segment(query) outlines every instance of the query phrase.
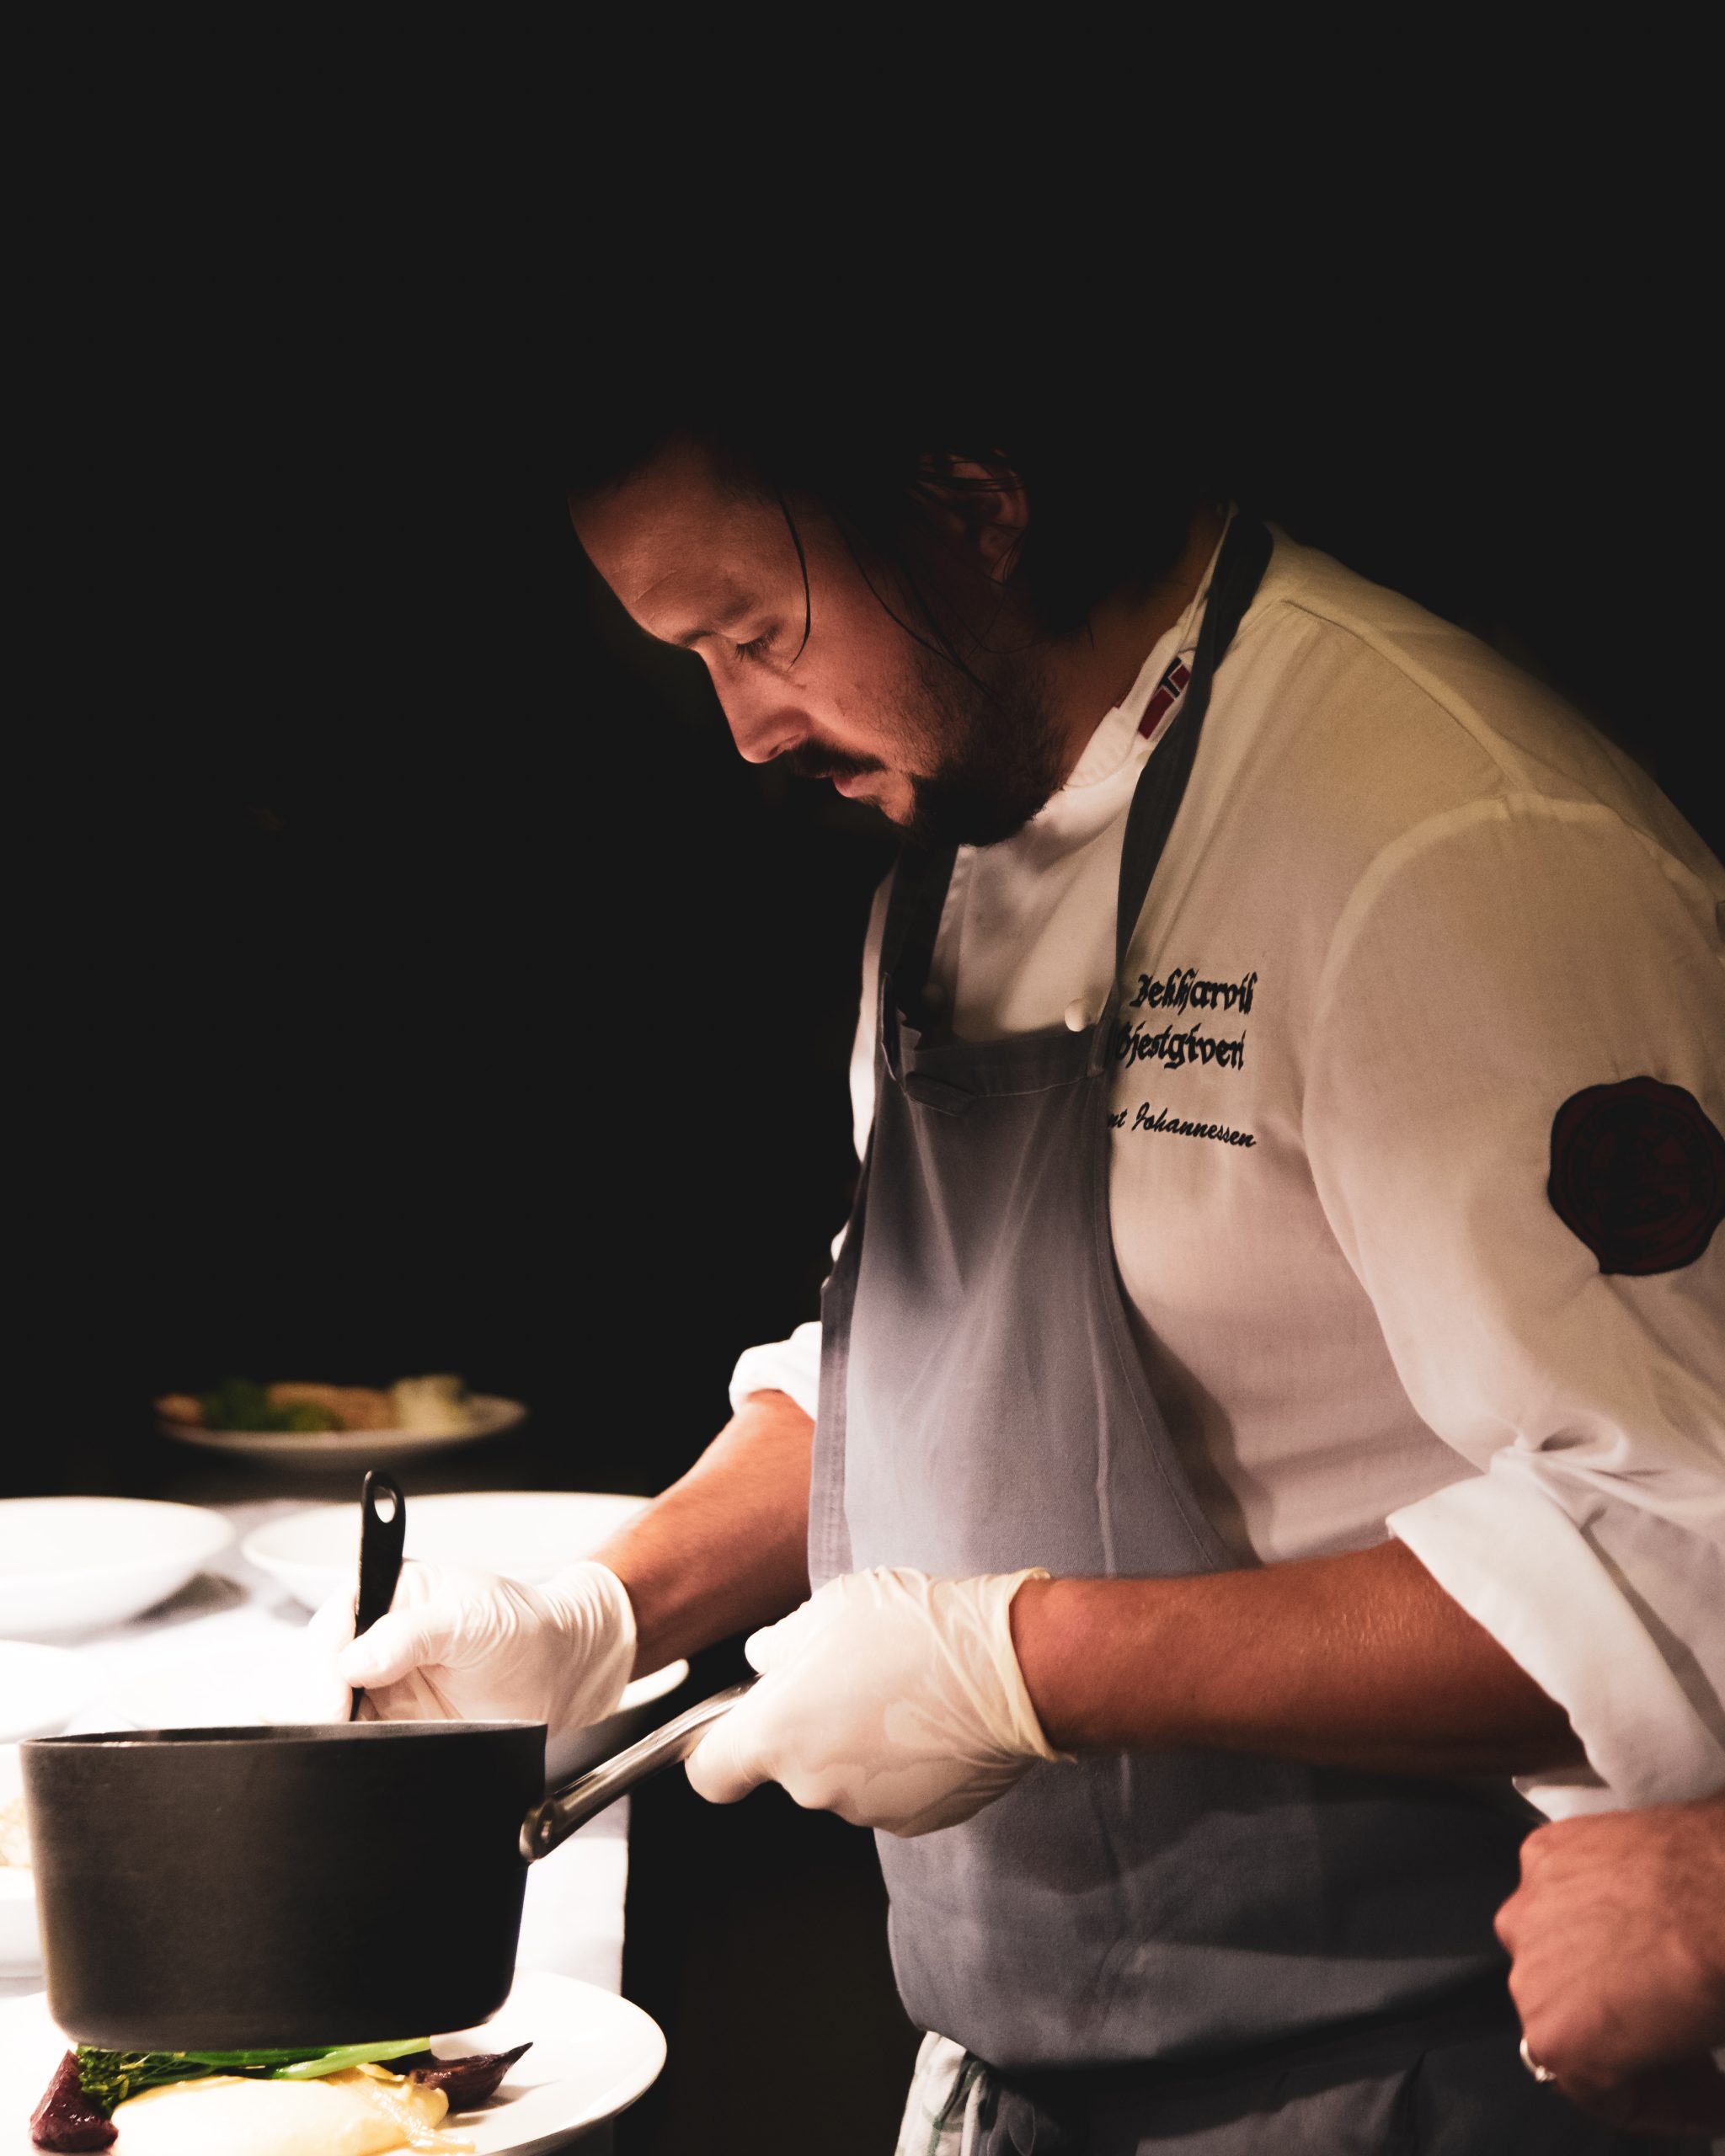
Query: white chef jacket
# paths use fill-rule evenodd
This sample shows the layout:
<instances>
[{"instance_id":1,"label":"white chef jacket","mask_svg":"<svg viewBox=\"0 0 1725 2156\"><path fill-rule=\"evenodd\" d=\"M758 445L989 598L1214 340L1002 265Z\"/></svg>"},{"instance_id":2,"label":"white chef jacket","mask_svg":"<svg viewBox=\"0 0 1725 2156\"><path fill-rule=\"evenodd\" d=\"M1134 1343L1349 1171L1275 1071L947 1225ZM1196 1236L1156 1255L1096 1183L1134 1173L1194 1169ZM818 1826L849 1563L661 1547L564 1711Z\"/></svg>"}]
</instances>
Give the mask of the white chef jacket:
<instances>
[{"instance_id":1,"label":"white chef jacket","mask_svg":"<svg viewBox=\"0 0 1725 2156\"><path fill-rule=\"evenodd\" d=\"M1725 1123L1725 872L1649 780L1551 694L1473 638L1276 531L1273 560L1217 675L1194 774L1128 954L1122 1015L1135 1031L1113 1078L1112 1230L1123 1290L1167 1427L1217 1529L1246 1563L1354 1550L1396 1536L1569 1714L1589 1761L1520 1784L1550 1815L1687 1798L1725 1785L1725 1226L1692 1261L1658 1273L1610 1272L1547 1195L1557 1111L1583 1090L1651 1076ZM1012 840L958 854L931 972L961 1038L992 1038L1092 1019L1111 981L1117 866L1131 794L1196 645L1208 577L1183 619L1156 643L1128 697L1103 718L1063 789ZM820 1327L743 1354L731 1394L780 1388L815 1412ZM869 925L852 1084L859 1154L873 1114L874 1002L884 890Z\"/></svg>"}]
</instances>

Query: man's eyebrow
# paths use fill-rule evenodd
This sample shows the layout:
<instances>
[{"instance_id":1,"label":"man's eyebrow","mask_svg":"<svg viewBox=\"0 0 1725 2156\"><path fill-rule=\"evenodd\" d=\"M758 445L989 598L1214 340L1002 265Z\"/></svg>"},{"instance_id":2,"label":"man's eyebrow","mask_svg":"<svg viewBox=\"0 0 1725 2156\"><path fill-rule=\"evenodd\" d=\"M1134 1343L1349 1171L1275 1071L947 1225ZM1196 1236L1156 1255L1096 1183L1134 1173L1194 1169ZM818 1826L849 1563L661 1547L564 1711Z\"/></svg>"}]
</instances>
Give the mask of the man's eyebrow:
<instances>
[{"instance_id":1,"label":"man's eyebrow","mask_svg":"<svg viewBox=\"0 0 1725 2156\"><path fill-rule=\"evenodd\" d=\"M751 596L740 595L718 612L713 626L695 627L664 640L683 648L692 647L705 637L716 634L730 627L752 611L756 603Z\"/></svg>"}]
</instances>

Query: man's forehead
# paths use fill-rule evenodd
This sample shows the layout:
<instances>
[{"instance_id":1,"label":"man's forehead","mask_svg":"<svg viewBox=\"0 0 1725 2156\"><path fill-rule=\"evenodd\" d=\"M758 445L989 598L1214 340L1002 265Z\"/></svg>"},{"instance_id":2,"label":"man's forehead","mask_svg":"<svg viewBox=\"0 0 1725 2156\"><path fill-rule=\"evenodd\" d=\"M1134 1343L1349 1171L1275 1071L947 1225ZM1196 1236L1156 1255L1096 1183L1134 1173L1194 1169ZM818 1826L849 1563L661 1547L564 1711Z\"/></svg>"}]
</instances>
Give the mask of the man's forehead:
<instances>
[{"instance_id":1,"label":"man's forehead","mask_svg":"<svg viewBox=\"0 0 1725 2156\"><path fill-rule=\"evenodd\" d=\"M775 522L765 504L724 485L699 448L680 445L662 452L649 466L606 495L572 505L577 532L595 565L630 612L655 635L675 638L684 629L718 624L718 611L732 610L751 597L759 574L774 555Z\"/></svg>"}]
</instances>

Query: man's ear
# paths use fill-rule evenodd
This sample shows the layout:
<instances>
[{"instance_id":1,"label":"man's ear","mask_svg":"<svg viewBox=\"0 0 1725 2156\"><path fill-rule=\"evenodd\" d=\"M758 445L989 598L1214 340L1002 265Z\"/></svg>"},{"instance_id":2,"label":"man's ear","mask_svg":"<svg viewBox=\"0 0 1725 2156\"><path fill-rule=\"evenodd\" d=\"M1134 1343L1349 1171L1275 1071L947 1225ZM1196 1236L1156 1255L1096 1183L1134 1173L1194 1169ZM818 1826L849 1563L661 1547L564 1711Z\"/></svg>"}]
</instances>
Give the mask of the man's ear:
<instances>
[{"instance_id":1,"label":"man's ear","mask_svg":"<svg viewBox=\"0 0 1725 2156\"><path fill-rule=\"evenodd\" d=\"M916 488L932 526L949 543L966 549L990 580L1004 584L1016 570L1029 520L1028 498L1019 476L1007 465L940 454L923 458L920 464Z\"/></svg>"}]
</instances>

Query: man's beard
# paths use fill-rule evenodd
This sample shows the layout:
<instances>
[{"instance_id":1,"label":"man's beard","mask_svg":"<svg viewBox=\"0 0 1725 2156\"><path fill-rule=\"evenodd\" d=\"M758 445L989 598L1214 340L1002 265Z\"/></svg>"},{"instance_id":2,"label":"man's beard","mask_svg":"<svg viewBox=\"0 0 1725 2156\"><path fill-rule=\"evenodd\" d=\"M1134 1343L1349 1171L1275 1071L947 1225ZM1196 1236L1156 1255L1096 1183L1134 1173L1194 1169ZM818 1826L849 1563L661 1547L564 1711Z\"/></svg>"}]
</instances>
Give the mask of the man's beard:
<instances>
[{"instance_id":1,"label":"man's beard","mask_svg":"<svg viewBox=\"0 0 1725 2156\"><path fill-rule=\"evenodd\" d=\"M937 655L916 647L899 700L907 775L912 789L912 812L901 825L910 841L927 847L993 845L1013 835L1043 808L1064 780L1065 750L1048 705L1041 669L1021 654L992 669L993 680L966 674ZM799 776L859 776L888 767L880 760L849 757L805 744L787 758Z\"/></svg>"}]
</instances>

